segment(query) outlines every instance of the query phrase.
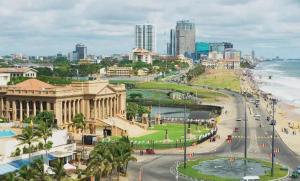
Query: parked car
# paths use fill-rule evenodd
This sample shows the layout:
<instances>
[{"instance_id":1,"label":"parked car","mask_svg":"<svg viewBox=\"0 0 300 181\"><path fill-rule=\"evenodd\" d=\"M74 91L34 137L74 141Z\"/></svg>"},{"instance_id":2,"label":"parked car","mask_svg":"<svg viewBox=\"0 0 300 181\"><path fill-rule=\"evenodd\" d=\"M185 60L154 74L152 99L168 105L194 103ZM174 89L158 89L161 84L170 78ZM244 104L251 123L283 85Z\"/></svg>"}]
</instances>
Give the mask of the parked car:
<instances>
[{"instance_id":1,"label":"parked car","mask_svg":"<svg viewBox=\"0 0 300 181\"><path fill-rule=\"evenodd\" d=\"M246 177L242 177L241 180L242 181L260 181L260 177L258 176L244 176Z\"/></svg>"}]
</instances>

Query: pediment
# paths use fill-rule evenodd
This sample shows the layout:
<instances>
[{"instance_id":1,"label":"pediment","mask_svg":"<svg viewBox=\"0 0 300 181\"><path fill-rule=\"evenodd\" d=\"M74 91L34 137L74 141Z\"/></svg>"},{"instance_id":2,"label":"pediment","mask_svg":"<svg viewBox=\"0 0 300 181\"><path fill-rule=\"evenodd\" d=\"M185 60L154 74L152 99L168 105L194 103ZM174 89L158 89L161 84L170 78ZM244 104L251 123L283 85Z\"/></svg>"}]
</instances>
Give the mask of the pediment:
<instances>
[{"instance_id":1,"label":"pediment","mask_svg":"<svg viewBox=\"0 0 300 181\"><path fill-rule=\"evenodd\" d=\"M98 92L97 95L106 94L114 94L115 93L115 89L114 91L111 87L108 86L106 86Z\"/></svg>"}]
</instances>

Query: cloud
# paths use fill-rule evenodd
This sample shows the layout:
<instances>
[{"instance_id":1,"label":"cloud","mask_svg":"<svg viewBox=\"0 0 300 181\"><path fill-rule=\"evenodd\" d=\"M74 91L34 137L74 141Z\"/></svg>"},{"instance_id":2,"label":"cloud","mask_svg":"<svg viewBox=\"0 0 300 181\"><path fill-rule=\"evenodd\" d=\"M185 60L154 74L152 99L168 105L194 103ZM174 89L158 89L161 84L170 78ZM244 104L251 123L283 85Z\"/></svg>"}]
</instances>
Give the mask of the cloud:
<instances>
[{"instance_id":1,"label":"cloud","mask_svg":"<svg viewBox=\"0 0 300 181\"><path fill-rule=\"evenodd\" d=\"M0 0L0 22L1 26L0 37L0 54L8 54L16 52L22 52L32 55L50 55L60 51L66 53L73 50L76 42L84 42L88 47L88 52L96 54L127 53L134 47L134 24L151 23L156 25L158 50L164 54L169 30L175 27L177 21L183 19L189 19L196 24L197 34L197 39L203 41L232 41L236 47L246 52L254 49L262 55L273 56L280 54L284 56L300 56L296 50L300 48L300 18L300 3L296 0L214 0L210 1L204 0L174 0L170 1L152 0L70 0L66 1L62 0L12 0L8 1Z\"/></svg>"}]
</instances>

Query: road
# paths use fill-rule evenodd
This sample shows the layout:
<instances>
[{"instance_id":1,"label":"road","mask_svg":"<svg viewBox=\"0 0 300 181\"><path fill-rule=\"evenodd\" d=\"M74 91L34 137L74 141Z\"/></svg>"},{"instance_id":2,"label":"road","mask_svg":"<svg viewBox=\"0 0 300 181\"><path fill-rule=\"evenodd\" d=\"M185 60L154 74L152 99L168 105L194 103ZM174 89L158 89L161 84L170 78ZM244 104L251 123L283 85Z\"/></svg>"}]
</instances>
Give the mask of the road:
<instances>
[{"instance_id":1,"label":"road","mask_svg":"<svg viewBox=\"0 0 300 181\"><path fill-rule=\"evenodd\" d=\"M254 104L247 101L246 103L247 117L247 153L249 158L259 158L271 160L270 153L271 155L271 143L272 127L266 119L268 115L261 107L256 108ZM131 180L139 180L139 176L142 172L142 181L155 181L159 180L164 181L172 181L176 180L172 170L177 161L183 161L183 155L179 154L161 154L150 157L146 162L131 163L129 167L129 172L131 176ZM245 140L244 138L245 130L245 124L244 120L245 116L245 99L240 94L222 90L223 93L229 94L234 97L237 111L236 119L242 119L242 121L236 121L236 126L240 131L233 133L233 140L231 144L228 144L224 139L224 143L216 149L216 151L212 153L198 154L195 156L225 156L244 157ZM279 150L279 153L276 153L275 161L285 165L291 169L293 169L300 164L300 157L289 149L276 133L275 146L276 150ZM254 119L254 115L258 114L261 115L260 121ZM187 179L179 177L179 181Z\"/></svg>"}]
</instances>

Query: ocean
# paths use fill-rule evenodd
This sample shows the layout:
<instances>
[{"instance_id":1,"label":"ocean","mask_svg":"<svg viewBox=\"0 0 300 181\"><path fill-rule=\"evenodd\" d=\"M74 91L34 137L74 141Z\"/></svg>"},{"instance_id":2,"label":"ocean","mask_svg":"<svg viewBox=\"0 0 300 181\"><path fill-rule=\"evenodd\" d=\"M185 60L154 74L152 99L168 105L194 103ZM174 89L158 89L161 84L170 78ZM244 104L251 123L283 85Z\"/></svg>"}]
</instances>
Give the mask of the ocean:
<instances>
[{"instance_id":1,"label":"ocean","mask_svg":"<svg viewBox=\"0 0 300 181\"><path fill-rule=\"evenodd\" d=\"M253 71L254 78L258 83L259 88L265 92L270 93L276 97L280 100L292 105L296 106L300 108L300 60L283 60L281 61L268 61L259 63ZM271 75L271 80L270 78Z\"/></svg>"}]
</instances>

